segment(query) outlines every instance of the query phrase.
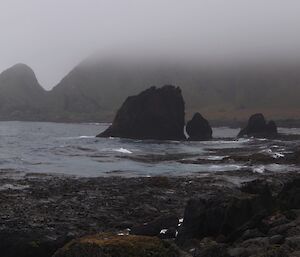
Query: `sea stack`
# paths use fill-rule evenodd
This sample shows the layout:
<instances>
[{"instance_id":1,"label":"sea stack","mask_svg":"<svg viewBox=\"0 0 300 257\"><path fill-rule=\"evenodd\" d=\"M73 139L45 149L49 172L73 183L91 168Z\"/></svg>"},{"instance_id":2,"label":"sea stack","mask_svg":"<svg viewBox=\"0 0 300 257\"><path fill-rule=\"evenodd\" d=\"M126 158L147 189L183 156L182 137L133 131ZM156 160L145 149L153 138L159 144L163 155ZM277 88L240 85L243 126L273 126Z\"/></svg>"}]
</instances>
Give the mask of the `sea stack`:
<instances>
[{"instance_id":1,"label":"sea stack","mask_svg":"<svg viewBox=\"0 0 300 257\"><path fill-rule=\"evenodd\" d=\"M102 133L97 136L99 137L116 137L136 139L174 140L181 140L185 139L184 133L185 113L185 105L180 88L171 85L167 85L160 88L152 87L135 96L129 96L118 111L111 126Z\"/></svg>"},{"instance_id":2,"label":"sea stack","mask_svg":"<svg viewBox=\"0 0 300 257\"><path fill-rule=\"evenodd\" d=\"M263 114L259 113L253 115L249 118L247 126L240 131L238 135L238 137L248 136L259 137L266 137L264 138L274 137L278 134L277 129L277 127L274 121L270 121L267 123Z\"/></svg>"},{"instance_id":3,"label":"sea stack","mask_svg":"<svg viewBox=\"0 0 300 257\"><path fill-rule=\"evenodd\" d=\"M212 139L212 129L209 123L201 114L197 112L197 113L194 114L193 118L189 121L187 123L186 127L186 131L189 136L189 140L196 141L201 141L208 140Z\"/></svg>"}]
</instances>

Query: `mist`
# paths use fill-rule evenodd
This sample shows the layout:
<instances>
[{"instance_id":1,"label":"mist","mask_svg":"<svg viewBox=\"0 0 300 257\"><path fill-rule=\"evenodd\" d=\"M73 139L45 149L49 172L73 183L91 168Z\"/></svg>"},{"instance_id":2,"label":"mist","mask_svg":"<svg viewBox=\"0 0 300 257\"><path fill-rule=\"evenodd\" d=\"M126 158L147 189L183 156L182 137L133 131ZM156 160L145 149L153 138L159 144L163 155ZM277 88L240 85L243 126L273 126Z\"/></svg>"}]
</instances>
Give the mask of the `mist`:
<instances>
[{"instance_id":1,"label":"mist","mask_svg":"<svg viewBox=\"0 0 300 257\"><path fill-rule=\"evenodd\" d=\"M259 60L269 60L274 63L280 61L296 61L300 56L300 35L299 30L300 18L299 14L300 3L296 1L289 1L284 3L276 0L252 1L228 0L177 1L165 0L144 1L138 0L107 1L91 0L86 1L56 0L49 1L27 0L0 1L0 29L1 33L0 66L1 71L16 63L25 63L33 68L42 86L49 89L56 85L72 68L88 56L96 54L101 57L119 56L128 57L173 59L183 61L195 61L205 63L218 63L253 62Z\"/></svg>"}]
</instances>

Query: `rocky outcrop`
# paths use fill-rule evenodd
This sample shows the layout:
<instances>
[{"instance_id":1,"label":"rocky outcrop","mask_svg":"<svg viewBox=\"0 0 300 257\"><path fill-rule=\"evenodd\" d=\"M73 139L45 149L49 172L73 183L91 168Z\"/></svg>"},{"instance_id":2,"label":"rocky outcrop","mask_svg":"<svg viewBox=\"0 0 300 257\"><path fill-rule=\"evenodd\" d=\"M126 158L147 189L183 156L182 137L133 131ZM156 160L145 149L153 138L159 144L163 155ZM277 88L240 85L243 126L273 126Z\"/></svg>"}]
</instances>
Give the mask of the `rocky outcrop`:
<instances>
[{"instance_id":1,"label":"rocky outcrop","mask_svg":"<svg viewBox=\"0 0 300 257\"><path fill-rule=\"evenodd\" d=\"M159 257L175 257L179 256L178 251L168 243L159 239L155 237L125 235L117 234L119 235L103 233L90 236L88 236L72 241L56 252L52 257L68 257L72 256L81 257L140 257L146 256Z\"/></svg>"},{"instance_id":2,"label":"rocky outcrop","mask_svg":"<svg viewBox=\"0 0 300 257\"><path fill-rule=\"evenodd\" d=\"M231 195L223 194L225 192L213 194L205 194L198 198L192 199L188 202L185 210L183 226L178 236L178 241L181 243L189 239L196 238L201 239L207 237L217 237L220 235L224 236L228 241L232 241L238 237L249 227L255 226L263 216L271 212L272 208L272 197L268 188L261 194L250 194L246 193Z\"/></svg>"},{"instance_id":3,"label":"rocky outcrop","mask_svg":"<svg viewBox=\"0 0 300 257\"><path fill-rule=\"evenodd\" d=\"M219 192L204 194L197 198L191 199L188 203L185 212L184 221L181 227L176 241L183 248L193 250L193 256L198 256L205 257L212 256L223 257L236 256L240 257L265 256L299 256L300 231L299 227L300 223L300 213L299 194L300 190L299 175L297 175L280 181L280 185L270 184L264 179L257 179L247 182L242 183L238 191L232 192Z\"/></svg>"},{"instance_id":4,"label":"rocky outcrop","mask_svg":"<svg viewBox=\"0 0 300 257\"><path fill-rule=\"evenodd\" d=\"M300 176L299 178L292 180L286 183L283 187L283 188L278 197L278 200L280 204L281 208L286 209L293 209L300 208Z\"/></svg>"},{"instance_id":5,"label":"rocky outcrop","mask_svg":"<svg viewBox=\"0 0 300 257\"><path fill-rule=\"evenodd\" d=\"M105 131L97 137L117 137L137 139L177 140L185 139L184 132L184 102L180 88L169 85L161 88L152 87L135 96L128 97L117 113L112 125Z\"/></svg>"},{"instance_id":6,"label":"rocky outcrop","mask_svg":"<svg viewBox=\"0 0 300 257\"><path fill-rule=\"evenodd\" d=\"M247 126L239 132L238 137L248 136L259 137L275 137L277 134L277 127L274 121L270 121L267 123L263 114L259 113L253 115L249 118Z\"/></svg>"},{"instance_id":7,"label":"rocky outcrop","mask_svg":"<svg viewBox=\"0 0 300 257\"><path fill-rule=\"evenodd\" d=\"M299 173L293 172L257 174L243 170L231 172L214 173L203 176L185 176L125 178L119 177L78 178L65 176L37 175L27 175L25 180L8 176L7 172L0 176L1 194L0 206L1 210L0 247L1 256L10 257L51 257L56 251L58 256L70 256L75 257L86 256L101 256L103 248L109 251L115 248L118 255L120 250L127 254L131 248L137 254L148 245L141 236L132 235L131 233L148 234L156 235L160 229L158 237L147 237L153 244L153 253L165 254L165 249L171 249L168 242L179 244L175 248L182 252L181 257L233 257L299 256L300 219L299 192ZM6 184L29 186L22 189L4 188ZM184 204L191 198L189 204L184 216ZM167 242L157 238L168 238ZM96 234L106 230L105 234ZM103 236L108 239L102 241ZM112 252L107 252L107 257Z\"/></svg>"},{"instance_id":8,"label":"rocky outcrop","mask_svg":"<svg viewBox=\"0 0 300 257\"><path fill-rule=\"evenodd\" d=\"M199 113L195 113L193 117L189 122L188 120L186 127L186 131L189 137L189 140L196 141L208 140L212 139L212 129L208 121Z\"/></svg>"}]
</instances>

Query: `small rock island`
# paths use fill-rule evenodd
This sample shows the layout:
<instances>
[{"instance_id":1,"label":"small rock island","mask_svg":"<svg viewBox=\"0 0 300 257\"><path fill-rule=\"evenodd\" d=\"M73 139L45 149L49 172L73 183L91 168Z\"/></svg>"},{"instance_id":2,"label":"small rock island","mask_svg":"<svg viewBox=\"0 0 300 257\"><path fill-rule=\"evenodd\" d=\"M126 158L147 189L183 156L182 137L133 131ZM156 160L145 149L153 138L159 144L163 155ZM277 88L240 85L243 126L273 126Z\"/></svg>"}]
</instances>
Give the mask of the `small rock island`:
<instances>
[{"instance_id":1,"label":"small rock island","mask_svg":"<svg viewBox=\"0 0 300 257\"><path fill-rule=\"evenodd\" d=\"M100 137L118 137L134 139L144 139L167 140L181 140L185 139L184 131L185 119L185 103L180 88L171 85L167 85L160 88L152 87L135 96L129 96L118 111L112 125L102 133L97 136Z\"/></svg>"},{"instance_id":2,"label":"small rock island","mask_svg":"<svg viewBox=\"0 0 300 257\"><path fill-rule=\"evenodd\" d=\"M265 118L263 114L259 113L253 115L249 118L247 126L240 131L238 135L238 137L250 136L264 138L268 138L277 136L278 132L277 131L277 127L274 121L270 121L267 123Z\"/></svg>"},{"instance_id":3,"label":"small rock island","mask_svg":"<svg viewBox=\"0 0 300 257\"><path fill-rule=\"evenodd\" d=\"M208 140L212 139L212 129L208 121L199 113L195 113L193 117L189 122L188 120L186 127L186 131L189 136L189 140L195 141L199 141Z\"/></svg>"}]
</instances>

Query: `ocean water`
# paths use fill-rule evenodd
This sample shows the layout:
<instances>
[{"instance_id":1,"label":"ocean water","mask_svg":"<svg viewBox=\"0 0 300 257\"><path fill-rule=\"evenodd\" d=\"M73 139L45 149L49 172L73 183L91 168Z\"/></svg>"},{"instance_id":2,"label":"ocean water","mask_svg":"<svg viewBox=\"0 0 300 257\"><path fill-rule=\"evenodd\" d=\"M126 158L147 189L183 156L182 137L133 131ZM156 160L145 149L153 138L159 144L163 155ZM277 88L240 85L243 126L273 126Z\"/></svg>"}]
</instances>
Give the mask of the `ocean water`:
<instances>
[{"instance_id":1,"label":"ocean water","mask_svg":"<svg viewBox=\"0 0 300 257\"><path fill-rule=\"evenodd\" d=\"M38 173L55 173L82 176L142 176L165 175L186 175L222 171L250 169L254 172L272 171L277 172L296 169L299 167L273 164L269 165L253 165L245 163L193 164L191 162L198 159L211 160L218 160L230 154L260 152L274 156L281 156L289 152L296 143L300 145L299 141L289 141L258 139L235 139L240 129L222 128L214 128L214 140L201 142L157 141L149 140L145 141L115 138L98 138L94 136L107 128L108 124L73 124L38 122L0 122L0 170L7 172ZM283 133L300 134L300 129L279 129Z\"/></svg>"}]
</instances>

